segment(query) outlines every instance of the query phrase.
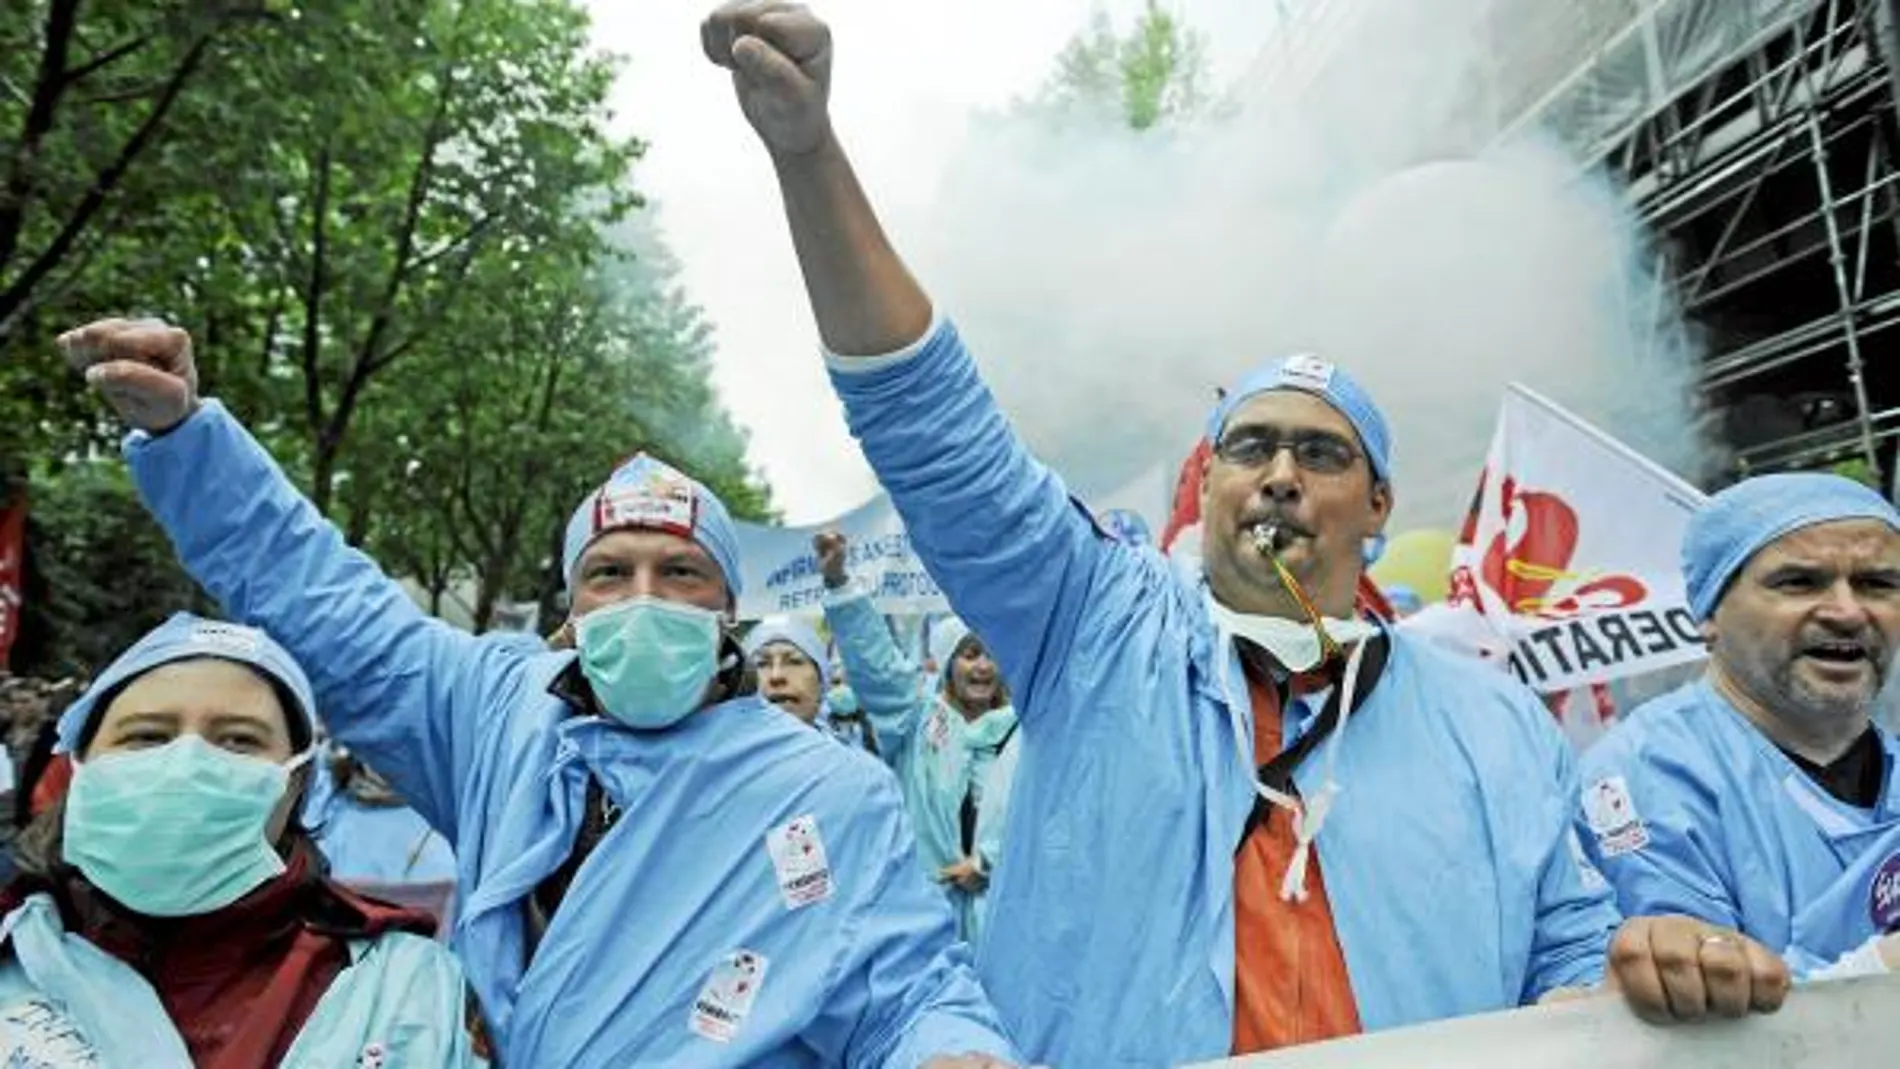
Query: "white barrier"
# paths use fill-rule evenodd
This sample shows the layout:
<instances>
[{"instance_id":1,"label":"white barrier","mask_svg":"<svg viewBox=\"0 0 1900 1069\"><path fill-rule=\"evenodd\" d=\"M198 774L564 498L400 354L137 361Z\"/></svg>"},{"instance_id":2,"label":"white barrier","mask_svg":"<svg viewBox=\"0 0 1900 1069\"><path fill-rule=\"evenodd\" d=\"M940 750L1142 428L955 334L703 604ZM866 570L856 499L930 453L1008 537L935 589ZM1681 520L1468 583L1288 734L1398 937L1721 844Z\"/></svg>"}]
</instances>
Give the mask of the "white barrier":
<instances>
[{"instance_id":1,"label":"white barrier","mask_svg":"<svg viewBox=\"0 0 1900 1069\"><path fill-rule=\"evenodd\" d=\"M1745 1019L1657 1028L1640 1022L1615 998L1605 997L1444 1022L1204 1065L1229 1069L1889 1069L1900 1065L1900 976L1807 985L1795 991L1779 1013Z\"/></svg>"}]
</instances>

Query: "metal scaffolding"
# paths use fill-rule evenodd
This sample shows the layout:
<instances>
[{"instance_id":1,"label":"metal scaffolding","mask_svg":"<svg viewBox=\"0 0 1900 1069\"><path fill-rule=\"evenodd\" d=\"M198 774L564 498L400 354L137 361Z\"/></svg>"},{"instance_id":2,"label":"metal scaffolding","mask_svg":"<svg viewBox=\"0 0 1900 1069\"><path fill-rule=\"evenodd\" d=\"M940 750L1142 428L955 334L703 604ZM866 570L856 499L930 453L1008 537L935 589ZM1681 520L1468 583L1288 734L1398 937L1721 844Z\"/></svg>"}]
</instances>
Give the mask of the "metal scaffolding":
<instances>
[{"instance_id":1,"label":"metal scaffolding","mask_svg":"<svg viewBox=\"0 0 1900 1069\"><path fill-rule=\"evenodd\" d=\"M1420 159L1471 152L1533 131L1562 141L1590 167L1604 167L1627 186L1631 204L1658 240L1662 269L1705 353L1699 392L1732 458L1728 478L1755 471L1849 465L1885 483L1900 465L1900 344L1900 128L1893 0L1309 0L1257 62L1255 82L1266 97L1289 100L1351 99L1360 55L1401 56L1394 39L1425 51L1448 40L1484 42L1480 57L1435 104L1454 116L1412 154Z\"/></svg>"},{"instance_id":2,"label":"metal scaffolding","mask_svg":"<svg viewBox=\"0 0 1900 1069\"><path fill-rule=\"evenodd\" d=\"M1718 56L1694 82L1651 97L1653 105L1612 131L1598 125L1573 129L1572 146L1616 173L1630 188L1632 202L1666 249L1668 271L1685 312L1706 343L1701 389L1734 455L1733 474L1852 463L1877 479L1893 472L1900 420L1900 282L1899 206L1892 12L1883 0L1823 0L1788 6L1733 52ZM1592 63L1510 124L1508 130L1563 127L1578 113L1571 96L1594 76ZM1656 5L1626 36L1636 48L1664 5Z\"/></svg>"}]
</instances>

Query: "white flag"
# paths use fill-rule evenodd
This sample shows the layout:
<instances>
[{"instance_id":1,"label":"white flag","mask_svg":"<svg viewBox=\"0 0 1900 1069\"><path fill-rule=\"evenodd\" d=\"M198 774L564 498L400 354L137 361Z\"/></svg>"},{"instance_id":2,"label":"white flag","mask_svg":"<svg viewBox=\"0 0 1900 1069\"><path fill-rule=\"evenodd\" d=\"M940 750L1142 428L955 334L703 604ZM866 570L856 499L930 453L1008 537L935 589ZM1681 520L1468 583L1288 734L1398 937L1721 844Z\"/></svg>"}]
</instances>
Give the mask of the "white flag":
<instances>
[{"instance_id":1,"label":"white flag","mask_svg":"<svg viewBox=\"0 0 1900 1069\"><path fill-rule=\"evenodd\" d=\"M1492 656L1537 691L1556 692L1701 660L1707 652L1684 591L1678 556L1687 522L1706 497L1679 478L1528 388L1512 383L1505 394L1484 473L1452 561L1451 591L1444 611L1419 622L1420 630L1440 634L1489 635Z\"/></svg>"}]
</instances>

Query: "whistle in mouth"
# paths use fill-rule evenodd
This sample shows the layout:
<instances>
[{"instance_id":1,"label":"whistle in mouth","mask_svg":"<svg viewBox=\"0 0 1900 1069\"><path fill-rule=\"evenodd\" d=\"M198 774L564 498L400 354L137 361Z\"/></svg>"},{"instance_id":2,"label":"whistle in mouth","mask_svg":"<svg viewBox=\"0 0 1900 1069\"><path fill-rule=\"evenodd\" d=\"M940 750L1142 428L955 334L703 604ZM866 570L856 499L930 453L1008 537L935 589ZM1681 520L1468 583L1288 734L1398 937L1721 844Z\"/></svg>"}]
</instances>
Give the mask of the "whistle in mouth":
<instances>
[{"instance_id":1,"label":"whistle in mouth","mask_svg":"<svg viewBox=\"0 0 1900 1069\"><path fill-rule=\"evenodd\" d=\"M1264 555L1276 554L1285 547L1281 527L1273 524L1264 524L1253 527L1253 539L1256 550Z\"/></svg>"}]
</instances>

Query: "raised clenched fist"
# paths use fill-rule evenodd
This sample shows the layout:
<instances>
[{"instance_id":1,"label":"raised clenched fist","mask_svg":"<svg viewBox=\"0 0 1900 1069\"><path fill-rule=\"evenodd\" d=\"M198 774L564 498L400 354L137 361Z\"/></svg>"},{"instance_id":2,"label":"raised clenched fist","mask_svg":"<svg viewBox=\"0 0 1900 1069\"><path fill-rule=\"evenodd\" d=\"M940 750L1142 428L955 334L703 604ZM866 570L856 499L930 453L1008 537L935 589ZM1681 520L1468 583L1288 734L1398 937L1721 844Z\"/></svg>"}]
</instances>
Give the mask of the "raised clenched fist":
<instances>
[{"instance_id":1,"label":"raised clenched fist","mask_svg":"<svg viewBox=\"0 0 1900 1069\"><path fill-rule=\"evenodd\" d=\"M748 121L773 153L786 156L806 155L823 146L831 136L828 102L832 49L829 27L802 5L774 0L736 0L719 7L702 25L702 45L710 61L732 71L736 94Z\"/></svg>"},{"instance_id":2,"label":"raised clenched fist","mask_svg":"<svg viewBox=\"0 0 1900 1069\"><path fill-rule=\"evenodd\" d=\"M105 319L68 332L56 340L69 365L82 373L128 425L156 434L166 432L191 415L198 405L198 379L189 335L185 331L154 320Z\"/></svg>"},{"instance_id":3,"label":"raised clenched fist","mask_svg":"<svg viewBox=\"0 0 1900 1069\"><path fill-rule=\"evenodd\" d=\"M843 587L849 580L846 564L848 541L843 534L835 530L825 530L814 536L813 546L825 584L829 589Z\"/></svg>"}]
</instances>

